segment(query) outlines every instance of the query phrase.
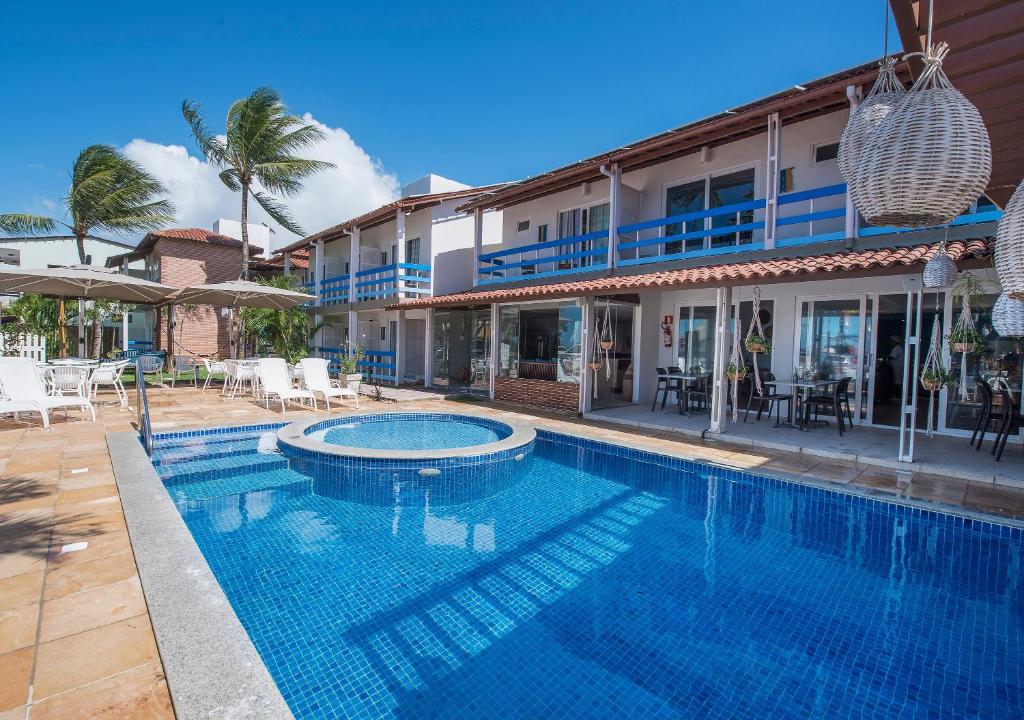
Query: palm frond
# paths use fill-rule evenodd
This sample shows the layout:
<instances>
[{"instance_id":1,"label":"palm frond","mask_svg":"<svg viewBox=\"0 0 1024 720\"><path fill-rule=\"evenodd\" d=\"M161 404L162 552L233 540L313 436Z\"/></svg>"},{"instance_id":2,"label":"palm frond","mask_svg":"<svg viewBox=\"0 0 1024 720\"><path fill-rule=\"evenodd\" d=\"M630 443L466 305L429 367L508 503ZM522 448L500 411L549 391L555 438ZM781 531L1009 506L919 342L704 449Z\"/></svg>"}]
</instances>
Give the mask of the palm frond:
<instances>
[{"instance_id":1,"label":"palm frond","mask_svg":"<svg viewBox=\"0 0 1024 720\"><path fill-rule=\"evenodd\" d=\"M23 235L40 233L53 231L57 224L54 220L43 216L15 213L0 214L0 231L8 233Z\"/></svg>"},{"instance_id":2,"label":"palm frond","mask_svg":"<svg viewBox=\"0 0 1024 720\"><path fill-rule=\"evenodd\" d=\"M290 196L301 190L301 180L320 171L335 167L331 163L315 160L309 160L287 156L283 156L273 161L258 164L253 169L254 177L271 192Z\"/></svg>"},{"instance_id":3,"label":"palm frond","mask_svg":"<svg viewBox=\"0 0 1024 720\"><path fill-rule=\"evenodd\" d=\"M272 197L263 192L255 191L251 191L252 196L263 209L280 225L287 230L297 235L302 236L306 234L293 218L287 208Z\"/></svg>"},{"instance_id":4,"label":"palm frond","mask_svg":"<svg viewBox=\"0 0 1024 720\"><path fill-rule=\"evenodd\" d=\"M182 104L182 113L189 126L199 148L206 159L217 165L223 165L225 157L225 149L223 143L208 128L201 115L201 107L197 102L186 99Z\"/></svg>"},{"instance_id":5,"label":"palm frond","mask_svg":"<svg viewBox=\"0 0 1024 720\"><path fill-rule=\"evenodd\" d=\"M238 170L232 167L222 171L219 175L219 178L225 186L231 190L236 192L241 189L241 185L238 179Z\"/></svg>"}]
</instances>

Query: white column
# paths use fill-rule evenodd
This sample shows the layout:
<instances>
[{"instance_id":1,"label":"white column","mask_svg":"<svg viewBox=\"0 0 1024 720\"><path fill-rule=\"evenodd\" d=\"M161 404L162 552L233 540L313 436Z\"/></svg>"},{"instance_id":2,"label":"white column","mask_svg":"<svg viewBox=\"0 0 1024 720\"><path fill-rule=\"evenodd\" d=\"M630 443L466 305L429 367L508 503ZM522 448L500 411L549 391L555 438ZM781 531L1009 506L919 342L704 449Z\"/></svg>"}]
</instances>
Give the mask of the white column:
<instances>
[{"instance_id":1,"label":"white column","mask_svg":"<svg viewBox=\"0 0 1024 720\"><path fill-rule=\"evenodd\" d=\"M857 210L853 203L851 196L848 191L845 195L845 221L844 232L848 245L852 247L852 241L856 238L859 226L859 218ZM849 117L852 117L856 111L860 103L862 95L862 89L858 86L847 86L847 95L849 102Z\"/></svg>"},{"instance_id":2,"label":"white column","mask_svg":"<svg viewBox=\"0 0 1024 720\"><path fill-rule=\"evenodd\" d=\"M286 251L283 255L283 272L286 276L291 274L291 253Z\"/></svg>"},{"instance_id":3,"label":"white column","mask_svg":"<svg viewBox=\"0 0 1024 720\"><path fill-rule=\"evenodd\" d=\"M474 252L471 271L472 271L472 286L476 287L479 283L480 256L482 253L483 237L483 212L479 207L474 210Z\"/></svg>"},{"instance_id":4,"label":"white column","mask_svg":"<svg viewBox=\"0 0 1024 720\"><path fill-rule=\"evenodd\" d=\"M631 351L633 370L633 381L631 402L635 404L639 403L642 373L647 369L642 367L640 361L642 349L641 340L644 326L642 312L642 301L634 306L633 331L633 341Z\"/></svg>"},{"instance_id":5,"label":"white column","mask_svg":"<svg viewBox=\"0 0 1024 720\"><path fill-rule=\"evenodd\" d=\"M904 462L914 462L914 444L916 429L916 410L918 395L918 378L920 362L920 341L921 333L923 290L907 291L906 333L903 357L903 383L901 389L901 408L900 441L898 459Z\"/></svg>"},{"instance_id":6,"label":"white column","mask_svg":"<svg viewBox=\"0 0 1024 720\"><path fill-rule=\"evenodd\" d=\"M121 343L123 351L127 352L129 345L128 330L129 332L129 311L126 305L122 314L122 332Z\"/></svg>"},{"instance_id":7,"label":"white column","mask_svg":"<svg viewBox=\"0 0 1024 720\"><path fill-rule=\"evenodd\" d=\"M731 329L732 287L716 288L716 324L711 403L711 432L720 433L724 431L727 413L727 382L725 376L725 369L728 362L730 348L732 344Z\"/></svg>"},{"instance_id":8,"label":"white column","mask_svg":"<svg viewBox=\"0 0 1024 720\"><path fill-rule=\"evenodd\" d=\"M405 283L397 278L403 273L400 265L406 262L405 242L406 234L406 214L402 209L396 210L396 238L394 256L391 263L396 266L394 274L394 288L395 297L399 299L403 296L402 291Z\"/></svg>"},{"instance_id":9,"label":"white column","mask_svg":"<svg viewBox=\"0 0 1024 720\"><path fill-rule=\"evenodd\" d=\"M395 348L395 382L396 386L404 380L405 374L405 353L406 331L406 312L400 309L397 313Z\"/></svg>"},{"instance_id":10,"label":"white column","mask_svg":"<svg viewBox=\"0 0 1024 720\"><path fill-rule=\"evenodd\" d=\"M425 315L424 354L424 387L433 387L433 356L434 334L434 312L433 308L427 308Z\"/></svg>"},{"instance_id":11,"label":"white column","mask_svg":"<svg viewBox=\"0 0 1024 720\"><path fill-rule=\"evenodd\" d=\"M353 228L350 233L349 288L349 304L355 304L357 300L357 273L360 269L360 232L359 228ZM353 330L350 329L350 338L352 336ZM355 326L350 325L351 328Z\"/></svg>"},{"instance_id":12,"label":"white column","mask_svg":"<svg viewBox=\"0 0 1024 720\"><path fill-rule=\"evenodd\" d=\"M357 347L363 345L363 339L359 337L358 322L358 312L354 310L349 310L347 314L348 316L349 348L351 352Z\"/></svg>"},{"instance_id":13,"label":"white column","mask_svg":"<svg viewBox=\"0 0 1024 720\"><path fill-rule=\"evenodd\" d=\"M324 245L323 240L317 240L314 245L314 296L315 294L314 309L315 325L319 326L323 323L321 308L321 286L323 279L324 251ZM314 340L317 351L323 344L323 328L322 326L316 331Z\"/></svg>"},{"instance_id":14,"label":"white column","mask_svg":"<svg viewBox=\"0 0 1024 720\"><path fill-rule=\"evenodd\" d=\"M78 328L77 349L77 357L82 358L87 357L85 312L86 314L86 301L82 299L78 299L78 311L77 322ZM168 356L170 358L170 347Z\"/></svg>"},{"instance_id":15,"label":"white column","mask_svg":"<svg viewBox=\"0 0 1024 720\"><path fill-rule=\"evenodd\" d=\"M767 250L775 247L776 231L776 222L778 214L779 162L781 150L781 137L779 117L778 113L771 113L768 117L767 146L765 188L766 188L765 197L766 204L765 211L764 245Z\"/></svg>"},{"instance_id":16,"label":"white column","mask_svg":"<svg viewBox=\"0 0 1024 720\"><path fill-rule=\"evenodd\" d=\"M495 400L495 382L498 372L498 367L500 360L500 337L498 324L499 318L499 306L496 304L491 304L491 339L489 351L489 396L491 400Z\"/></svg>"},{"instance_id":17,"label":"white column","mask_svg":"<svg viewBox=\"0 0 1024 720\"><path fill-rule=\"evenodd\" d=\"M594 350L593 346L598 340L594 331L595 316L593 298L585 298L582 304L581 320L582 324L581 343L581 371L582 375L580 384L579 413L584 414L591 410L594 378L594 371L588 367L588 363L593 356Z\"/></svg>"},{"instance_id":18,"label":"white column","mask_svg":"<svg viewBox=\"0 0 1024 720\"><path fill-rule=\"evenodd\" d=\"M615 268L618 263L617 245L618 241L618 229L621 218L621 170L617 164L613 164L611 169L609 203L608 256L608 268Z\"/></svg>"}]
</instances>

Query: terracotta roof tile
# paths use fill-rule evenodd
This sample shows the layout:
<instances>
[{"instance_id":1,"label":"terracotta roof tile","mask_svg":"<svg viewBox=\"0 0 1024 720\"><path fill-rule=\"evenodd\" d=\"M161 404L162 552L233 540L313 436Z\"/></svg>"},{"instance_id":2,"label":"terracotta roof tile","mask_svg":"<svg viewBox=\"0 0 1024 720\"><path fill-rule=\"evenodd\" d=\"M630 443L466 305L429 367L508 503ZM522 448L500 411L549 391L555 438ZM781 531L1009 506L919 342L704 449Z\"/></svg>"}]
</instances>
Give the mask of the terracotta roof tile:
<instances>
[{"instance_id":1,"label":"terracotta roof tile","mask_svg":"<svg viewBox=\"0 0 1024 720\"><path fill-rule=\"evenodd\" d=\"M876 268L907 267L923 264L938 249L938 244L922 244L913 246L848 251L799 257L765 259L631 275L621 275L522 287L483 289L421 299L390 306L389 309L482 304L543 298L557 298L632 292L643 290L689 286L717 285L738 282L753 282L804 275L854 272ZM947 243L947 251L954 260L986 257L992 253L992 240L973 239Z\"/></svg>"}]
</instances>

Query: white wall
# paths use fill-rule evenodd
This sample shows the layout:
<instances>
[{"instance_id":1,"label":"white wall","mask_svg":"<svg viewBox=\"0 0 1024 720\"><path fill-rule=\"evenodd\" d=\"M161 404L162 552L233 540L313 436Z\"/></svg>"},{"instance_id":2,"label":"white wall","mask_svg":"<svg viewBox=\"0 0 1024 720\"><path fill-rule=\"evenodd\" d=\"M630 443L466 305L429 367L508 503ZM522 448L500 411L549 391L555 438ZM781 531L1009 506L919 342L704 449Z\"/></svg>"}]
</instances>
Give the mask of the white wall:
<instances>
[{"instance_id":1,"label":"white wall","mask_svg":"<svg viewBox=\"0 0 1024 720\"><path fill-rule=\"evenodd\" d=\"M407 184L401 188L401 197L404 198L416 195L422 195L462 190L471 188L471 186L450 179L436 174L428 174Z\"/></svg>"},{"instance_id":2,"label":"white wall","mask_svg":"<svg viewBox=\"0 0 1024 720\"><path fill-rule=\"evenodd\" d=\"M27 238L0 238L0 248L18 250L20 255L20 268L46 268L50 266L61 266L79 264L79 259L76 242L72 237L43 239ZM132 248L91 238L85 238L85 251L87 256L91 256L91 264L102 267L109 257L129 252ZM143 266L141 262L135 262L128 266L133 269L139 269Z\"/></svg>"},{"instance_id":3,"label":"white wall","mask_svg":"<svg viewBox=\"0 0 1024 720\"><path fill-rule=\"evenodd\" d=\"M247 232L250 245L262 248L264 258L269 257L272 251L284 246L290 242L289 238L283 238L279 240L271 232L268 226L261 224L247 223ZM240 221L221 218L215 221L213 225L213 232L240 240L242 239L242 227Z\"/></svg>"}]
</instances>

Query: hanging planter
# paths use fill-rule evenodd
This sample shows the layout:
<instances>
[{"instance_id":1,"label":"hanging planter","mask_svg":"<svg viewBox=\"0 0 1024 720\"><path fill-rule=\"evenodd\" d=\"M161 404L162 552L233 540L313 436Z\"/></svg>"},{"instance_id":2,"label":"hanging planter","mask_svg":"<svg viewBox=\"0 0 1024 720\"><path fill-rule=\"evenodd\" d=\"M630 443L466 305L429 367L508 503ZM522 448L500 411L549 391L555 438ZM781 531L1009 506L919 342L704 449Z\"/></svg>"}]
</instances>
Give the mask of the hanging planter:
<instances>
[{"instance_id":1,"label":"hanging planter","mask_svg":"<svg viewBox=\"0 0 1024 720\"><path fill-rule=\"evenodd\" d=\"M927 436L932 437L934 427L935 393L941 390L953 381L953 376L943 363L941 343L941 327L939 317L940 306L936 295L936 311L932 328L929 350L925 359L919 379L923 388L930 393L927 426Z\"/></svg>"},{"instance_id":2,"label":"hanging planter","mask_svg":"<svg viewBox=\"0 0 1024 720\"><path fill-rule=\"evenodd\" d=\"M955 284L953 290L953 298L961 297L961 310L947 338L951 351L961 353L960 390L960 399L968 399L968 355L972 353L979 353L984 347L984 338L978 330L976 326L971 307L971 298L982 293L983 289L981 282L968 271Z\"/></svg>"},{"instance_id":3,"label":"hanging planter","mask_svg":"<svg viewBox=\"0 0 1024 720\"><path fill-rule=\"evenodd\" d=\"M753 332L745 338L744 344L748 352L766 354L771 352L771 342L764 336L756 332Z\"/></svg>"},{"instance_id":4,"label":"hanging planter","mask_svg":"<svg viewBox=\"0 0 1024 720\"><path fill-rule=\"evenodd\" d=\"M1022 181L1013 194L1006 206L998 225L995 249L995 268L1004 293L1024 293L1024 181Z\"/></svg>"},{"instance_id":5,"label":"hanging planter","mask_svg":"<svg viewBox=\"0 0 1024 720\"><path fill-rule=\"evenodd\" d=\"M909 91L868 136L848 187L853 202L869 224L903 227L929 227L950 222L980 196L987 186L991 171L991 148L988 134L979 112L950 82L940 67L948 52L948 44L931 45L929 37L928 53L912 53L924 57L924 70Z\"/></svg>"},{"instance_id":6,"label":"hanging planter","mask_svg":"<svg viewBox=\"0 0 1024 720\"><path fill-rule=\"evenodd\" d=\"M896 57L884 57L879 64L879 74L867 97L863 100L850 118L840 140L837 162L842 176L848 184L852 182L864 150L871 135L907 92L895 73Z\"/></svg>"},{"instance_id":7,"label":"hanging planter","mask_svg":"<svg viewBox=\"0 0 1024 720\"><path fill-rule=\"evenodd\" d=\"M923 271L922 281L925 288L942 288L951 286L955 282L958 272L956 264L946 251L945 241L943 241L935 254L928 261Z\"/></svg>"},{"instance_id":8,"label":"hanging planter","mask_svg":"<svg viewBox=\"0 0 1024 720\"><path fill-rule=\"evenodd\" d=\"M745 365L734 361L730 361L726 369L726 376L729 381L741 381L747 377L747 369Z\"/></svg>"},{"instance_id":9,"label":"hanging planter","mask_svg":"<svg viewBox=\"0 0 1024 720\"><path fill-rule=\"evenodd\" d=\"M992 326L1001 337L1017 337L1024 336L1024 300L1020 300L1010 297L1008 293L1004 291L994 304L991 315Z\"/></svg>"},{"instance_id":10,"label":"hanging planter","mask_svg":"<svg viewBox=\"0 0 1024 720\"><path fill-rule=\"evenodd\" d=\"M922 371L921 378L922 387L927 391L932 392L937 392L951 383L953 379L952 373L945 369L940 367L938 368L926 368Z\"/></svg>"}]
</instances>

